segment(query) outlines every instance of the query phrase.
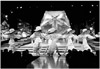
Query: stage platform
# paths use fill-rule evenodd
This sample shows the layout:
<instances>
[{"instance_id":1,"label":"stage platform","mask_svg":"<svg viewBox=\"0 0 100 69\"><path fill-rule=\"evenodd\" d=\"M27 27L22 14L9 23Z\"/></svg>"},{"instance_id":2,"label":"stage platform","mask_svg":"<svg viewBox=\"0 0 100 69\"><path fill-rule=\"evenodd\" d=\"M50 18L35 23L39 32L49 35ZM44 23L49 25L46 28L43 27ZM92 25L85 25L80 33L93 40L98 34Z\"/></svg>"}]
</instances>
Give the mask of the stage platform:
<instances>
[{"instance_id":1,"label":"stage platform","mask_svg":"<svg viewBox=\"0 0 100 69\"><path fill-rule=\"evenodd\" d=\"M20 49L19 47L17 51L21 51L20 52L27 50L26 49L28 50L30 54L35 55L37 54L33 52L34 47L33 49L34 46L35 48L34 44L28 44L23 46L20 47ZM46 51L48 47L48 44L44 44L46 43L42 44L44 43L40 44L40 48L41 47L39 51L42 56ZM66 45L62 44L61 46L61 43L58 47L58 49L62 55L65 51L65 49L67 53L68 48L67 50L68 47ZM75 49L79 50L83 50L83 48L81 44L75 44Z\"/></svg>"}]
</instances>

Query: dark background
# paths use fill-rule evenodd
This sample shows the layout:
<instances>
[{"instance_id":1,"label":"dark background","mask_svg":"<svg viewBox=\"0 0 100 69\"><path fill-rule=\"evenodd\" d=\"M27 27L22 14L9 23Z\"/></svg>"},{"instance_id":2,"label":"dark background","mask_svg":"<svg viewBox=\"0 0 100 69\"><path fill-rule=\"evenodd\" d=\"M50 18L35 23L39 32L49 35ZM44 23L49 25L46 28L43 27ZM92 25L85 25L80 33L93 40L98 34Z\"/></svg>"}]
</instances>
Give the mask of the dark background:
<instances>
[{"instance_id":1,"label":"dark background","mask_svg":"<svg viewBox=\"0 0 100 69\"><path fill-rule=\"evenodd\" d=\"M18 26L16 26L19 20L21 20L29 23L33 26L33 30L37 25L40 25L42 19L45 11L50 11L48 10L53 11L65 11L67 16L68 16L69 20L71 24L72 28L73 29L78 30L75 32L79 33L81 31L79 30L85 28L86 24L86 23L91 26L92 26L92 23L96 31L97 34L99 30L99 1L46 1L48 2L44 1L40 2L42 1L12 1L14 2L10 1L9 2L5 1L2 1L1 4L1 12L4 14L8 15L8 22L11 26L12 27L16 28ZM88 12L91 11L91 13ZM82 5L84 6L81 6ZM11 13L12 12L14 13Z\"/></svg>"}]
</instances>

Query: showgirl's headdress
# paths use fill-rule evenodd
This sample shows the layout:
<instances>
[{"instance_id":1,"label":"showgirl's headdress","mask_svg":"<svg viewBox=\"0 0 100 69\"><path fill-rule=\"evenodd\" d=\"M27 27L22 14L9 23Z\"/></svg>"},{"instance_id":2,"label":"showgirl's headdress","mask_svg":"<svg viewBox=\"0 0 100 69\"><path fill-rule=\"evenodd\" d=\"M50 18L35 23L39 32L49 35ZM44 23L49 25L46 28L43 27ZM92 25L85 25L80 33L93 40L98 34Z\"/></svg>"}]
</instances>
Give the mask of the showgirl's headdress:
<instances>
[{"instance_id":1,"label":"showgirl's headdress","mask_svg":"<svg viewBox=\"0 0 100 69\"><path fill-rule=\"evenodd\" d=\"M38 31L41 30L41 27L39 26L38 25L34 31Z\"/></svg>"}]
</instances>

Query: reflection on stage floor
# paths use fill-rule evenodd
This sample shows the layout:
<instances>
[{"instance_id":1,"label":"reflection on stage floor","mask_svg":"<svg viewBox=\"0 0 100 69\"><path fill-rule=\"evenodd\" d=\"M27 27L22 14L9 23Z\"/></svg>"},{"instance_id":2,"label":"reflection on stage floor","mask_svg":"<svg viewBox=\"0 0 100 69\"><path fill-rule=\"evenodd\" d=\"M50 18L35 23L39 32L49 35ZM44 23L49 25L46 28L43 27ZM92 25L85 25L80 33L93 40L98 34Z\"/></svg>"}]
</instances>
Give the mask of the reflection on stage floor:
<instances>
[{"instance_id":1,"label":"reflection on stage floor","mask_svg":"<svg viewBox=\"0 0 100 69\"><path fill-rule=\"evenodd\" d=\"M45 57L40 57L34 61L33 61L29 64L27 65L27 69L33 68L36 69L56 69L54 68L61 69L66 69L64 68L68 69L69 66L67 62L66 61L66 57L64 56L43 56Z\"/></svg>"}]
</instances>

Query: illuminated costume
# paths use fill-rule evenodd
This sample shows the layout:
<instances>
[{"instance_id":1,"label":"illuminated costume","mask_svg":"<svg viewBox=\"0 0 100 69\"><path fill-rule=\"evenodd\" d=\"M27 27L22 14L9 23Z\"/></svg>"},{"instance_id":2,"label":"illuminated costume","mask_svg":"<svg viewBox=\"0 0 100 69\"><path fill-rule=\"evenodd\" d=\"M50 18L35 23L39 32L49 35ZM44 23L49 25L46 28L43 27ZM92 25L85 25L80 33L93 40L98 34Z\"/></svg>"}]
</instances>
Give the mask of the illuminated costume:
<instances>
[{"instance_id":1,"label":"illuminated costume","mask_svg":"<svg viewBox=\"0 0 100 69\"><path fill-rule=\"evenodd\" d=\"M67 42L66 45L68 48L68 50L71 50L75 48L74 45L75 44L77 39L78 39L78 36L72 33L76 32L75 31L69 28L67 31L67 34L63 35L63 38L66 38Z\"/></svg>"},{"instance_id":2,"label":"illuminated costume","mask_svg":"<svg viewBox=\"0 0 100 69\"><path fill-rule=\"evenodd\" d=\"M87 42L87 38L91 39L95 39L95 37L94 37L90 35L89 36L89 31L87 29L83 29L83 33L81 35L77 36L82 39L82 45L84 48L84 50L86 50L90 49L91 53L92 51L92 50L88 44Z\"/></svg>"},{"instance_id":3,"label":"illuminated costume","mask_svg":"<svg viewBox=\"0 0 100 69\"><path fill-rule=\"evenodd\" d=\"M40 37L36 37L35 41L34 42L33 51L37 53L38 54L39 54L40 44L42 41Z\"/></svg>"},{"instance_id":4,"label":"illuminated costume","mask_svg":"<svg viewBox=\"0 0 100 69\"><path fill-rule=\"evenodd\" d=\"M15 39L13 31L14 32L15 31L12 27L12 29L10 29L9 33L10 31L10 36L9 37L10 39L8 43L9 45L8 51L11 50L13 50L15 42L14 37Z\"/></svg>"},{"instance_id":5,"label":"illuminated costume","mask_svg":"<svg viewBox=\"0 0 100 69\"><path fill-rule=\"evenodd\" d=\"M39 54L40 45L41 41L42 43L41 34L40 32L36 32L42 29L40 27L36 27L35 31L37 31L30 36L31 40L31 44L33 45L33 53L37 53L39 56L40 52Z\"/></svg>"},{"instance_id":6,"label":"illuminated costume","mask_svg":"<svg viewBox=\"0 0 100 69\"><path fill-rule=\"evenodd\" d=\"M56 39L52 37L54 35L51 35L51 37L49 36L48 43L49 49L48 47L48 52L50 55L54 55L53 54L57 47L56 43Z\"/></svg>"}]
</instances>

